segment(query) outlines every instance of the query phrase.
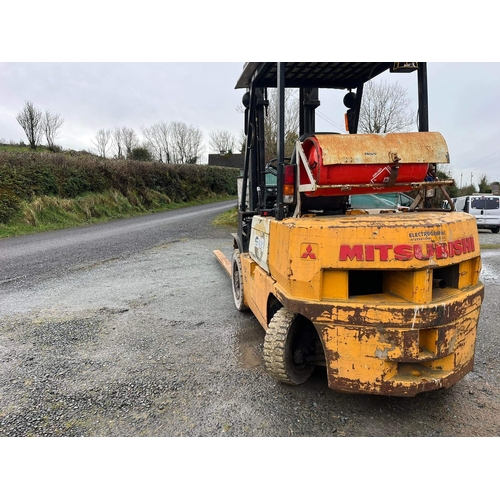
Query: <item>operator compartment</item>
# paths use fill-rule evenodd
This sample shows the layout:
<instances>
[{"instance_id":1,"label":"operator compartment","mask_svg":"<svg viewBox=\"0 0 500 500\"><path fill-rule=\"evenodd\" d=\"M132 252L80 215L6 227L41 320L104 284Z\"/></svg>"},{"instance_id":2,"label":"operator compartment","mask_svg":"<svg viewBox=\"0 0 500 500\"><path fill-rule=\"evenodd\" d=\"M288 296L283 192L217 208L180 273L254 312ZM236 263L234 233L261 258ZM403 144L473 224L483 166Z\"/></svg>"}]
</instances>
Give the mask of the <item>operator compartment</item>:
<instances>
[{"instance_id":1,"label":"operator compartment","mask_svg":"<svg viewBox=\"0 0 500 500\"><path fill-rule=\"evenodd\" d=\"M411 191L416 183L425 182L429 172L429 164L442 163L449 163L449 155L447 145L442 135L436 131L409 133L374 134L311 134L297 144L299 163L300 191L309 197L330 196L379 192Z\"/></svg>"}]
</instances>

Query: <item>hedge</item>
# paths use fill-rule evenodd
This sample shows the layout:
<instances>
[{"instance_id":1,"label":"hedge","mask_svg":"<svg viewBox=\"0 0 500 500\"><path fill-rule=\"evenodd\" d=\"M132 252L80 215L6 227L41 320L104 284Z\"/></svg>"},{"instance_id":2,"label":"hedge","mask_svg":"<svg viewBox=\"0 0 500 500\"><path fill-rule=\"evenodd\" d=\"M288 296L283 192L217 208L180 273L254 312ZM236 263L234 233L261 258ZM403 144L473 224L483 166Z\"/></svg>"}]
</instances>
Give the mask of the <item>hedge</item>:
<instances>
[{"instance_id":1,"label":"hedge","mask_svg":"<svg viewBox=\"0 0 500 500\"><path fill-rule=\"evenodd\" d=\"M101 193L108 190L116 190L146 207L151 199L151 189L167 197L171 203L188 202L216 195L236 195L239 170L230 168L204 165L178 165L127 160L105 160L91 155L73 156L62 153L8 152L0 152L0 223L7 223L17 214L22 201L30 201L39 196L53 196L72 199L88 193Z\"/></svg>"}]
</instances>

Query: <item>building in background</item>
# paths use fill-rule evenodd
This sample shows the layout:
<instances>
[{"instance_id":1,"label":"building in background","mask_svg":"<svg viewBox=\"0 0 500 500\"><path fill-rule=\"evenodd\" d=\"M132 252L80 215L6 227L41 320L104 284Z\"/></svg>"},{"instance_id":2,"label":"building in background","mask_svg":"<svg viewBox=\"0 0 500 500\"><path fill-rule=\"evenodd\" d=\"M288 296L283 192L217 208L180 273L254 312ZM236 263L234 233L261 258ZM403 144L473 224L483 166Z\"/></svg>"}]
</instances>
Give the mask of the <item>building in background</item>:
<instances>
[{"instance_id":1,"label":"building in background","mask_svg":"<svg viewBox=\"0 0 500 500\"><path fill-rule=\"evenodd\" d=\"M244 163L244 154L239 154L226 153L222 154L208 154L208 165L225 167L236 168L240 168L240 175L243 175Z\"/></svg>"}]
</instances>

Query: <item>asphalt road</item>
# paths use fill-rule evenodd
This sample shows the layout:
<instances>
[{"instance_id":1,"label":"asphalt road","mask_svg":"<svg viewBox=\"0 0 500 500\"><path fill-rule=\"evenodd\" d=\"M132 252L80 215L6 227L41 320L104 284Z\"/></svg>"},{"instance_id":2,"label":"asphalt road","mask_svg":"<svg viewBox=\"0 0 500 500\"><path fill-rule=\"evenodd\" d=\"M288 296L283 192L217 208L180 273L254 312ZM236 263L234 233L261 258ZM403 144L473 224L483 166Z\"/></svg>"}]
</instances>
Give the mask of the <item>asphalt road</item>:
<instances>
[{"instance_id":1,"label":"asphalt road","mask_svg":"<svg viewBox=\"0 0 500 500\"><path fill-rule=\"evenodd\" d=\"M174 211L88 227L0 241L0 436L308 436L312 437L500 436L500 341L498 321L500 250L483 251L485 298L479 328L474 371L450 389L404 398L339 394L328 389L324 373L319 368L303 386L291 387L279 384L264 371L262 360L263 332L252 314L235 311L229 278L213 255L213 249L231 250L230 230L209 225L216 214L234 206L234 202ZM500 243L500 236L481 232L480 241Z\"/></svg>"},{"instance_id":2,"label":"asphalt road","mask_svg":"<svg viewBox=\"0 0 500 500\"><path fill-rule=\"evenodd\" d=\"M186 238L195 238L204 237L207 226L215 216L235 206L235 201L215 203L201 207L191 207L165 212L119 220L85 227L47 232L33 235L4 239L0 239L0 284L15 281L30 282L39 278L61 272L95 263L100 263L112 259L121 259L152 247Z\"/></svg>"}]
</instances>

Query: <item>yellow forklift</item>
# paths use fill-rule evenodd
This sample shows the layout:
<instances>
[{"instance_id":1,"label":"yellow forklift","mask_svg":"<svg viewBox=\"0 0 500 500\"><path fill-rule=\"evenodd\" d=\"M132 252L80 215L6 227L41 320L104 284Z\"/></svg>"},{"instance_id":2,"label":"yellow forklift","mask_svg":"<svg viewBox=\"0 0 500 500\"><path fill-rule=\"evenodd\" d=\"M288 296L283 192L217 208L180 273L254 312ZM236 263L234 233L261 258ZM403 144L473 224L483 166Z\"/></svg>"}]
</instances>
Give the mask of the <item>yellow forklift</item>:
<instances>
[{"instance_id":1,"label":"yellow forklift","mask_svg":"<svg viewBox=\"0 0 500 500\"><path fill-rule=\"evenodd\" d=\"M295 386L308 380L316 366L325 366L329 387L335 391L409 397L421 392L450 387L473 369L476 334L484 288L479 279L481 267L480 249L475 217L455 211L445 188L453 182L439 179L437 165L450 162L447 144L440 133L428 131L427 63L312 63L263 63L246 63L235 88L247 89L244 96L246 147L243 177L238 202L238 227L231 262L218 250L216 254L231 276L235 306L241 311L250 309L265 330L264 365L278 381ZM418 132L378 134L357 134L364 83L385 72L416 72L418 84ZM319 88L345 90L346 134L315 131L315 109L320 105ZM409 192L418 193L410 207L373 213L349 207L350 194ZM300 129L293 154L284 157L284 105L286 88L299 88ZM277 158L266 162L264 128L270 88L277 88L278 104ZM450 209L432 208L431 197L439 189L450 204Z\"/></svg>"}]
</instances>

